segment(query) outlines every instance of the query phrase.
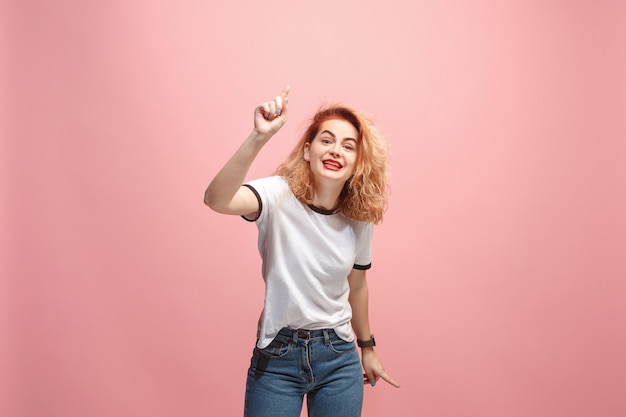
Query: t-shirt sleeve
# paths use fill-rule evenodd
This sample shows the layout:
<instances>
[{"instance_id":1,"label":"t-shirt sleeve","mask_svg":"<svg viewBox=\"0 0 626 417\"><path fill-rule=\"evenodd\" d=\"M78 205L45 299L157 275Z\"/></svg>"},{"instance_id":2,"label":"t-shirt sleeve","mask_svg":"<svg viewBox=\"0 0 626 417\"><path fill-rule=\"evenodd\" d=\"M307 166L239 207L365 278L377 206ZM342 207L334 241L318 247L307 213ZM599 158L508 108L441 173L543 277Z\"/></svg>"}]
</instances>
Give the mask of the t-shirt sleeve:
<instances>
[{"instance_id":1,"label":"t-shirt sleeve","mask_svg":"<svg viewBox=\"0 0 626 417\"><path fill-rule=\"evenodd\" d=\"M281 177L272 176L274 177L261 178L242 184L251 190L257 198L259 205L259 210L253 217L241 216L244 220L251 222L263 223L267 217L274 201L286 185Z\"/></svg>"},{"instance_id":2,"label":"t-shirt sleeve","mask_svg":"<svg viewBox=\"0 0 626 417\"><path fill-rule=\"evenodd\" d=\"M361 223L357 235L357 243L355 261L353 268L361 270L367 270L371 268L371 251L372 247L373 223Z\"/></svg>"},{"instance_id":3,"label":"t-shirt sleeve","mask_svg":"<svg viewBox=\"0 0 626 417\"><path fill-rule=\"evenodd\" d=\"M259 208L257 212L253 214L249 217L248 215L242 215L241 217L245 220L251 222L255 222L259 217L263 210L263 203L261 198L258 192L252 185L248 184L243 184L243 186L248 188L252 191L256 198L257 199Z\"/></svg>"}]
</instances>

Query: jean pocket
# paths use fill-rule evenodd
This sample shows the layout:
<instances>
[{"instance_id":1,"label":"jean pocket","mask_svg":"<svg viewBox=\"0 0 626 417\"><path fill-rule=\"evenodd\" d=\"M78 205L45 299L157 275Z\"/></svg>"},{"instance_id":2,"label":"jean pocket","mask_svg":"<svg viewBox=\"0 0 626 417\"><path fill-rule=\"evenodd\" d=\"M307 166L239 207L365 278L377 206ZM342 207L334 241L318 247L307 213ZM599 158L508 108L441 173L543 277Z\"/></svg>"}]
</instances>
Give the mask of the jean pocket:
<instances>
[{"instance_id":1,"label":"jean pocket","mask_svg":"<svg viewBox=\"0 0 626 417\"><path fill-rule=\"evenodd\" d=\"M255 348L256 353L262 357L271 358L279 358L284 356L288 354L291 350L291 344L280 340L274 339L267 347L263 348Z\"/></svg>"},{"instance_id":2,"label":"jean pocket","mask_svg":"<svg viewBox=\"0 0 626 417\"><path fill-rule=\"evenodd\" d=\"M330 341L330 347L333 352L341 354L353 353L356 349L355 342L347 342L340 338L332 338Z\"/></svg>"}]
</instances>

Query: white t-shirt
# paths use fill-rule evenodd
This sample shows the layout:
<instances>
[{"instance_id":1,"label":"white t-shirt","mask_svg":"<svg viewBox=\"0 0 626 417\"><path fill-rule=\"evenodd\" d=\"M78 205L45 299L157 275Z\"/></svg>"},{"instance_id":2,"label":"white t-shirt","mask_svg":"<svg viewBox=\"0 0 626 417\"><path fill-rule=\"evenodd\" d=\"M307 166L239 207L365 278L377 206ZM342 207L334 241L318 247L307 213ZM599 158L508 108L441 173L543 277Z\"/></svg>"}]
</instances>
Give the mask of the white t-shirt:
<instances>
[{"instance_id":1,"label":"white t-shirt","mask_svg":"<svg viewBox=\"0 0 626 417\"><path fill-rule=\"evenodd\" d=\"M352 313L348 300L349 292L348 276L353 268L369 269L371 265L371 240L374 224L352 220L340 213L333 213L299 202L282 177L275 176L252 181L246 184L258 197L260 210L257 219L246 219L257 223L258 231L258 248L263 261L262 273L265 284L265 301L258 325L258 348L265 348L283 327L313 330L332 327L340 337L350 342L354 338L350 324Z\"/></svg>"}]
</instances>

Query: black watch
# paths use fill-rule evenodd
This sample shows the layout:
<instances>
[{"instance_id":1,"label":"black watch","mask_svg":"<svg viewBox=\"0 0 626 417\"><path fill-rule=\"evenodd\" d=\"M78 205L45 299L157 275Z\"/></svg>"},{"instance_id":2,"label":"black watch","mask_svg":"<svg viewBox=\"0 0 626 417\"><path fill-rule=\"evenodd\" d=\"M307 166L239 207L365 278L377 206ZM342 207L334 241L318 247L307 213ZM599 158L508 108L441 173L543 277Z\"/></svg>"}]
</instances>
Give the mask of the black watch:
<instances>
[{"instance_id":1,"label":"black watch","mask_svg":"<svg viewBox=\"0 0 626 417\"><path fill-rule=\"evenodd\" d=\"M365 341L362 341L357 339L357 345L361 348L373 347L376 346L375 340L373 335L371 335L370 339Z\"/></svg>"}]
</instances>

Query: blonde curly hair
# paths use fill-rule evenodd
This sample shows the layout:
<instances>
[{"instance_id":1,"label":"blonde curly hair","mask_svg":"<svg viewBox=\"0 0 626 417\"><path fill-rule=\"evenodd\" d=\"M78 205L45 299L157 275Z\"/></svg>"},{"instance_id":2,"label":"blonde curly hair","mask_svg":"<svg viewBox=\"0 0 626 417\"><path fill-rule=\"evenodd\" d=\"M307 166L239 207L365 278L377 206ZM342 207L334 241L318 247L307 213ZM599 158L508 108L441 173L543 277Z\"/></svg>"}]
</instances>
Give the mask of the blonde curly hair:
<instances>
[{"instance_id":1,"label":"blonde curly hair","mask_svg":"<svg viewBox=\"0 0 626 417\"><path fill-rule=\"evenodd\" d=\"M327 120L336 119L344 120L352 124L358 132L357 145L358 150L354 172L351 178L344 185L337 210L352 219L377 224L381 222L387 206L388 190L388 176L387 169L389 161L388 145L378 130L367 116L352 108L342 105L321 106L310 120L309 126L302 135L284 163L279 166L275 174L284 177L292 191L299 200L306 204L312 204L314 195L313 178L309 164L304 158L304 143L311 143L319 131L320 125Z\"/></svg>"}]
</instances>

